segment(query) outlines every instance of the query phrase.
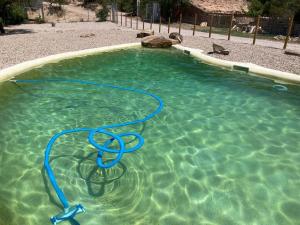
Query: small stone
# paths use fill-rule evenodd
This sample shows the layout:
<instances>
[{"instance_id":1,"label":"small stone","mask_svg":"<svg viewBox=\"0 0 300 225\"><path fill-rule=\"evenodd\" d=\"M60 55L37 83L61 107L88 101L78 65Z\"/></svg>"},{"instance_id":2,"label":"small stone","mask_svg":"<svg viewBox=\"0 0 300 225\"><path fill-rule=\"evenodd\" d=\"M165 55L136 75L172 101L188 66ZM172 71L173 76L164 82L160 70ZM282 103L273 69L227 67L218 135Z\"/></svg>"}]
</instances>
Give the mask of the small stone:
<instances>
[{"instance_id":1,"label":"small stone","mask_svg":"<svg viewBox=\"0 0 300 225\"><path fill-rule=\"evenodd\" d=\"M288 49L287 51L286 49L284 53L288 55L299 56L300 56L300 51L292 50Z\"/></svg>"},{"instance_id":2,"label":"small stone","mask_svg":"<svg viewBox=\"0 0 300 225\"><path fill-rule=\"evenodd\" d=\"M286 38L287 37L282 35L281 35L274 36L274 39L277 40L285 40ZM291 38L288 39L291 40Z\"/></svg>"},{"instance_id":3,"label":"small stone","mask_svg":"<svg viewBox=\"0 0 300 225\"><path fill-rule=\"evenodd\" d=\"M95 36L95 34L91 33L89 34L85 34L79 36L82 38L86 38Z\"/></svg>"},{"instance_id":4,"label":"small stone","mask_svg":"<svg viewBox=\"0 0 300 225\"><path fill-rule=\"evenodd\" d=\"M223 46L215 44L214 42L213 44L213 53L221 54L225 55L229 55L230 51L224 48Z\"/></svg>"},{"instance_id":5,"label":"small stone","mask_svg":"<svg viewBox=\"0 0 300 225\"><path fill-rule=\"evenodd\" d=\"M151 30L147 31L143 30L141 31L137 34L137 38L143 38L149 36L154 35L154 31L153 30L149 31Z\"/></svg>"}]
</instances>

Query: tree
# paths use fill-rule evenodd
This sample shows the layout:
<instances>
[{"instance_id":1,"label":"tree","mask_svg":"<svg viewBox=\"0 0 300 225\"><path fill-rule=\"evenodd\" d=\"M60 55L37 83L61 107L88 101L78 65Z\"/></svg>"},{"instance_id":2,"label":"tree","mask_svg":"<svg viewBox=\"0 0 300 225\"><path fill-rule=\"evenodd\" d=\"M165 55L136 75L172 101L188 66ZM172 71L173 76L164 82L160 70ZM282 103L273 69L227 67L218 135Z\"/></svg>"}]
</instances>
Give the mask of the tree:
<instances>
[{"instance_id":1,"label":"tree","mask_svg":"<svg viewBox=\"0 0 300 225\"><path fill-rule=\"evenodd\" d=\"M183 8L188 5L191 1L192 0L140 0L140 7L142 12L145 13L145 9L147 4L150 4L156 2L160 4L161 10L161 15L166 18L170 17L173 18L178 17ZM130 13L136 14L137 8L137 0L98 0L100 4L104 3L105 4L117 3L118 7L119 10Z\"/></svg>"},{"instance_id":2,"label":"tree","mask_svg":"<svg viewBox=\"0 0 300 225\"><path fill-rule=\"evenodd\" d=\"M146 7L146 3L147 4L155 2L159 3L161 8L161 13L162 17L167 18L169 17L174 18L178 18L184 7L188 6L191 2L191 0L150 0L141 0L141 7L144 8Z\"/></svg>"},{"instance_id":3,"label":"tree","mask_svg":"<svg viewBox=\"0 0 300 225\"><path fill-rule=\"evenodd\" d=\"M102 7L102 9L101 9L96 13L96 17L97 17L99 22L101 22L106 21L109 13L109 9L107 7L107 3L105 1L101 1L103 2L100 2Z\"/></svg>"},{"instance_id":4,"label":"tree","mask_svg":"<svg viewBox=\"0 0 300 225\"><path fill-rule=\"evenodd\" d=\"M24 21L27 17L27 15L25 11L25 6L30 6L31 4L31 0L0 0L0 16L4 25L11 24L18 24Z\"/></svg>"},{"instance_id":5,"label":"tree","mask_svg":"<svg viewBox=\"0 0 300 225\"><path fill-rule=\"evenodd\" d=\"M264 8L264 4L259 0L252 0L251 5L250 3L248 15L256 17L256 16L261 15L263 14Z\"/></svg>"},{"instance_id":6,"label":"tree","mask_svg":"<svg viewBox=\"0 0 300 225\"><path fill-rule=\"evenodd\" d=\"M249 7L249 10L248 14L252 16L263 15L267 16L280 17L295 15L300 13L300 1L298 0L252 0Z\"/></svg>"},{"instance_id":7,"label":"tree","mask_svg":"<svg viewBox=\"0 0 300 225\"><path fill-rule=\"evenodd\" d=\"M116 1L118 5L118 6L122 11L127 12L133 12L135 15L136 11L136 7L137 5L136 0L120 0Z\"/></svg>"},{"instance_id":8,"label":"tree","mask_svg":"<svg viewBox=\"0 0 300 225\"><path fill-rule=\"evenodd\" d=\"M2 18L0 16L0 34L5 34L4 25Z\"/></svg>"},{"instance_id":9,"label":"tree","mask_svg":"<svg viewBox=\"0 0 300 225\"><path fill-rule=\"evenodd\" d=\"M23 22L26 17L25 10L24 12L24 7L21 7L20 4L23 3L27 4L28 3L27 1L9 0L0 0L0 16L2 19L2 23L5 24L18 24L22 22Z\"/></svg>"}]
</instances>

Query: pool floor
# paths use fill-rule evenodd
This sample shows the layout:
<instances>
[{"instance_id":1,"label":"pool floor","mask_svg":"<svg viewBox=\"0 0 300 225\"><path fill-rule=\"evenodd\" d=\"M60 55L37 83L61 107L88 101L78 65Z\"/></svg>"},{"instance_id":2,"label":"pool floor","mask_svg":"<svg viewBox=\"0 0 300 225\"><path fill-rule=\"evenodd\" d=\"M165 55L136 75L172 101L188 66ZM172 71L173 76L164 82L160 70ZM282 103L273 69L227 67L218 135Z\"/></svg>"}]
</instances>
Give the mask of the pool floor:
<instances>
[{"instance_id":1,"label":"pool floor","mask_svg":"<svg viewBox=\"0 0 300 225\"><path fill-rule=\"evenodd\" d=\"M145 139L145 145L137 152L124 155L120 165L106 171L95 168L95 151L87 140L87 133L67 135L58 140L52 151L51 164L58 181L72 204L81 203L87 210L85 214L77 215L76 220L60 224L101 225L214 225L248 225L252 224L267 225L277 225L300 224L300 87L287 85L288 91L276 90L272 81L250 76L240 72L227 70L203 64L197 60L176 50L153 50L136 48L63 61L43 66L20 75L17 79L76 79L142 89L161 97L164 102L164 111L146 123L114 130L118 132L140 132ZM44 150L49 140L54 134L63 130L81 127L94 127L141 118L154 110L157 105L151 98L133 93L93 87L86 85L49 82L34 84L18 84L8 81L0 85L0 225L50 225L49 217L60 212L59 203L43 169Z\"/></svg>"}]
</instances>

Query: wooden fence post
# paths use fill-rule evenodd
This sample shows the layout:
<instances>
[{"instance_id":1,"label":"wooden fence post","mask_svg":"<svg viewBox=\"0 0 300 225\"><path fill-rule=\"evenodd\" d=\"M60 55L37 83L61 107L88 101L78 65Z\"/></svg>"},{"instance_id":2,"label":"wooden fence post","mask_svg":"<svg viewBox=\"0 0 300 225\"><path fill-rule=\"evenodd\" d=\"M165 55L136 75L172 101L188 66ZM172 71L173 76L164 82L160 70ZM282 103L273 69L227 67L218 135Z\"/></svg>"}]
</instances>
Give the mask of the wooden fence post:
<instances>
[{"instance_id":1,"label":"wooden fence post","mask_svg":"<svg viewBox=\"0 0 300 225\"><path fill-rule=\"evenodd\" d=\"M116 23L118 26L118 11L116 11Z\"/></svg>"},{"instance_id":2,"label":"wooden fence post","mask_svg":"<svg viewBox=\"0 0 300 225\"><path fill-rule=\"evenodd\" d=\"M121 27L123 25L122 16L123 16L121 11Z\"/></svg>"},{"instance_id":3,"label":"wooden fence post","mask_svg":"<svg viewBox=\"0 0 300 225\"><path fill-rule=\"evenodd\" d=\"M200 28L201 30L202 17L200 13L199 18L199 20L198 18Z\"/></svg>"},{"instance_id":4,"label":"wooden fence post","mask_svg":"<svg viewBox=\"0 0 300 225\"><path fill-rule=\"evenodd\" d=\"M289 22L288 31L285 41L283 49L286 49L287 45L288 42L292 31L293 23L294 19L294 15L291 17L289 17Z\"/></svg>"},{"instance_id":5,"label":"wooden fence post","mask_svg":"<svg viewBox=\"0 0 300 225\"><path fill-rule=\"evenodd\" d=\"M87 8L88 19L87 20L89 23L89 16L90 12L89 14L89 8Z\"/></svg>"},{"instance_id":6,"label":"wooden fence post","mask_svg":"<svg viewBox=\"0 0 300 225\"><path fill-rule=\"evenodd\" d=\"M125 13L125 25L127 28L127 15Z\"/></svg>"},{"instance_id":7,"label":"wooden fence post","mask_svg":"<svg viewBox=\"0 0 300 225\"><path fill-rule=\"evenodd\" d=\"M196 27L197 21L197 15L195 12L195 17L193 31L193 37L195 34Z\"/></svg>"},{"instance_id":8,"label":"wooden fence post","mask_svg":"<svg viewBox=\"0 0 300 225\"><path fill-rule=\"evenodd\" d=\"M231 36L232 26L233 24L234 14L232 14L230 20L230 24L228 32L228 40L230 40Z\"/></svg>"},{"instance_id":9,"label":"wooden fence post","mask_svg":"<svg viewBox=\"0 0 300 225\"><path fill-rule=\"evenodd\" d=\"M182 16L182 12L180 15L179 28L179 34L181 34L181 30Z\"/></svg>"},{"instance_id":10,"label":"wooden fence post","mask_svg":"<svg viewBox=\"0 0 300 225\"><path fill-rule=\"evenodd\" d=\"M143 27L143 31L144 29L144 17L142 17Z\"/></svg>"},{"instance_id":11,"label":"wooden fence post","mask_svg":"<svg viewBox=\"0 0 300 225\"><path fill-rule=\"evenodd\" d=\"M150 31L151 29L152 31L153 21L153 16L151 16Z\"/></svg>"},{"instance_id":12,"label":"wooden fence post","mask_svg":"<svg viewBox=\"0 0 300 225\"><path fill-rule=\"evenodd\" d=\"M45 17L43 3L41 7L42 20L45 21Z\"/></svg>"},{"instance_id":13,"label":"wooden fence post","mask_svg":"<svg viewBox=\"0 0 300 225\"><path fill-rule=\"evenodd\" d=\"M210 16L210 25L209 34L209 38L211 38L212 28L212 27L214 16L212 13Z\"/></svg>"},{"instance_id":14,"label":"wooden fence post","mask_svg":"<svg viewBox=\"0 0 300 225\"><path fill-rule=\"evenodd\" d=\"M132 15L131 13L131 29L133 27L132 24L133 20Z\"/></svg>"},{"instance_id":15,"label":"wooden fence post","mask_svg":"<svg viewBox=\"0 0 300 225\"><path fill-rule=\"evenodd\" d=\"M136 30L138 30L138 21L139 21L138 17L136 17Z\"/></svg>"},{"instance_id":16,"label":"wooden fence post","mask_svg":"<svg viewBox=\"0 0 300 225\"><path fill-rule=\"evenodd\" d=\"M255 26L255 31L253 39L253 45L255 45L258 31L259 26L260 22L260 16L257 16L256 27Z\"/></svg>"},{"instance_id":17,"label":"wooden fence post","mask_svg":"<svg viewBox=\"0 0 300 225\"><path fill-rule=\"evenodd\" d=\"M171 20L169 16L168 21L168 33L170 33L170 22Z\"/></svg>"},{"instance_id":18,"label":"wooden fence post","mask_svg":"<svg viewBox=\"0 0 300 225\"><path fill-rule=\"evenodd\" d=\"M160 17L159 30L159 34L161 31L161 19L162 19L160 15Z\"/></svg>"}]
</instances>

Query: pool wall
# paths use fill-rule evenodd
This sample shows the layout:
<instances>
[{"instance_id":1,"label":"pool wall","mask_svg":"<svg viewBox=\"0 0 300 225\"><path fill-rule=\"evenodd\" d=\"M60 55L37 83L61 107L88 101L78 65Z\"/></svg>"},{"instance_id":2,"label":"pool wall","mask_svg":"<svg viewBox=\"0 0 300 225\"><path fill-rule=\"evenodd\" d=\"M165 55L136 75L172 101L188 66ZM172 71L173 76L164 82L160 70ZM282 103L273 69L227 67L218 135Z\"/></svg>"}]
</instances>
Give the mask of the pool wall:
<instances>
[{"instance_id":1,"label":"pool wall","mask_svg":"<svg viewBox=\"0 0 300 225\"><path fill-rule=\"evenodd\" d=\"M284 72L267 68L250 63L246 63L229 61L216 58L206 55L202 50L198 49L191 48L185 47L181 45L174 45L173 47L184 52L189 54L196 58L200 59L201 62L233 70L239 70L247 72L251 75L264 77L270 79L274 80L275 82L284 83L296 84L300 85L300 75ZM108 52L117 50L130 48L137 47L141 46L140 42L136 43L133 43L117 45L110 46L83 50L63 53L49 56L33 60L28 61L0 70L0 82L12 79L17 75L30 70L34 68L42 66L49 63L54 63L65 59L69 59L77 57L82 57L97 54L103 52Z\"/></svg>"}]
</instances>

